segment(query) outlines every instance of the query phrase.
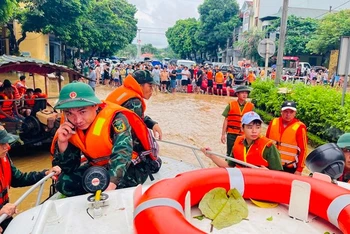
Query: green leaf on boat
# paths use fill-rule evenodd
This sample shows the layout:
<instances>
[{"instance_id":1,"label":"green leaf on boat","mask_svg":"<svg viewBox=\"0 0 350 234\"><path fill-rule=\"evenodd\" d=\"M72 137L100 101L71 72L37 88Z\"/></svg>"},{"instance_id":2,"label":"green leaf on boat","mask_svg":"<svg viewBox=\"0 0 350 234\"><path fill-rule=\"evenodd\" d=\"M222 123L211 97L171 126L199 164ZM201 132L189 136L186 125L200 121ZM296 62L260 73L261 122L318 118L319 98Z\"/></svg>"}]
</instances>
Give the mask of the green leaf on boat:
<instances>
[{"instance_id":1,"label":"green leaf on boat","mask_svg":"<svg viewBox=\"0 0 350 234\"><path fill-rule=\"evenodd\" d=\"M246 202L236 188L232 189L227 192L224 188L215 188L208 192L202 199L199 204L199 208L204 216L212 220L212 225L217 229L221 229L232 225L238 223L243 219L248 218L248 208Z\"/></svg>"},{"instance_id":2,"label":"green leaf on boat","mask_svg":"<svg viewBox=\"0 0 350 234\"><path fill-rule=\"evenodd\" d=\"M198 216L197 216L192 217L199 220L203 220L205 216L204 215L200 215Z\"/></svg>"},{"instance_id":3,"label":"green leaf on boat","mask_svg":"<svg viewBox=\"0 0 350 234\"><path fill-rule=\"evenodd\" d=\"M273 219L273 217L271 216L266 219L268 221L272 221Z\"/></svg>"}]
</instances>

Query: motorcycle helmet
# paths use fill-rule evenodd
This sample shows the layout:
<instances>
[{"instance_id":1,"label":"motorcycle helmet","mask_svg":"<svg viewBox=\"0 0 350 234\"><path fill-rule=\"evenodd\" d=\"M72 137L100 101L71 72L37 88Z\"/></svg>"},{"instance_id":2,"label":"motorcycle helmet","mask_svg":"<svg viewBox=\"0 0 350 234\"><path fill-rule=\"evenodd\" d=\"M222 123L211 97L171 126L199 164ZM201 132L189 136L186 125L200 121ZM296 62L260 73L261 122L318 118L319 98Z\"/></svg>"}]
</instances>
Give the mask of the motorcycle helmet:
<instances>
[{"instance_id":1,"label":"motorcycle helmet","mask_svg":"<svg viewBox=\"0 0 350 234\"><path fill-rule=\"evenodd\" d=\"M344 155L342 151L336 144L332 143L327 143L317 148L308 155L305 162L307 166L311 172L317 172L322 173L328 175L333 179L337 179L343 174L345 163L345 159Z\"/></svg>"}]
</instances>

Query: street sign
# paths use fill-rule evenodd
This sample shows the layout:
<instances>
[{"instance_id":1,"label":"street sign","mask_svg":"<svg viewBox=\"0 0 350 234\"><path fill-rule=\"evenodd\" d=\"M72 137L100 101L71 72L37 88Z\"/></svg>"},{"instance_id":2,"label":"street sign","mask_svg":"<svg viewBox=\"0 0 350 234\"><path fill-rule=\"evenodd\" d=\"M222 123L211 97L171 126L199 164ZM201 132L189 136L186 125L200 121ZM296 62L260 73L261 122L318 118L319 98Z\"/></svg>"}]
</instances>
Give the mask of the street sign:
<instances>
[{"instance_id":1,"label":"street sign","mask_svg":"<svg viewBox=\"0 0 350 234\"><path fill-rule=\"evenodd\" d=\"M273 56L276 50L276 46L274 42L270 39L264 39L260 41L258 47L258 52L261 57L265 58L266 56L270 57Z\"/></svg>"}]
</instances>

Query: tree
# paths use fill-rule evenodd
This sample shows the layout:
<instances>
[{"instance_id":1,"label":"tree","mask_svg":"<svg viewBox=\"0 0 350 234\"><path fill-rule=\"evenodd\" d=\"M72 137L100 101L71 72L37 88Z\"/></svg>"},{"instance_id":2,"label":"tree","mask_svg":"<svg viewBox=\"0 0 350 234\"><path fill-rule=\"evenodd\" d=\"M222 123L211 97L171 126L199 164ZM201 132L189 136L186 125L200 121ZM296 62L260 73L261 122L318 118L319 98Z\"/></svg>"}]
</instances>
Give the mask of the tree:
<instances>
[{"instance_id":1,"label":"tree","mask_svg":"<svg viewBox=\"0 0 350 234\"><path fill-rule=\"evenodd\" d=\"M239 24L239 6L236 0L205 0L203 4L200 5L198 9L200 16L201 28L199 37L201 41L205 41L205 50L211 54L216 56L218 48L225 48L226 46L227 38L231 37L234 27Z\"/></svg>"},{"instance_id":2,"label":"tree","mask_svg":"<svg viewBox=\"0 0 350 234\"><path fill-rule=\"evenodd\" d=\"M142 45L141 49L141 53L143 54L145 53L149 53L154 55L158 53L158 49L152 46L154 45L150 44L144 44L146 45Z\"/></svg>"},{"instance_id":3,"label":"tree","mask_svg":"<svg viewBox=\"0 0 350 234\"><path fill-rule=\"evenodd\" d=\"M169 45L168 47L164 48L161 49L161 53L163 54L164 58L175 58L179 57L172 49Z\"/></svg>"},{"instance_id":4,"label":"tree","mask_svg":"<svg viewBox=\"0 0 350 234\"><path fill-rule=\"evenodd\" d=\"M174 52L180 55L181 58L189 58L193 57L196 58L196 54L201 47L202 43L198 40L198 35L200 24L196 19L192 18L187 18L189 19L178 20L174 26L170 28L166 31L166 35L169 45Z\"/></svg>"},{"instance_id":5,"label":"tree","mask_svg":"<svg viewBox=\"0 0 350 234\"><path fill-rule=\"evenodd\" d=\"M306 46L311 52L318 54L325 54L330 53L331 50L339 49L340 43L340 36L350 36L350 10L348 9L344 10L334 13L328 14L320 21L319 26L309 42Z\"/></svg>"},{"instance_id":6,"label":"tree","mask_svg":"<svg viewBox=\"0 0 350 234\"><path fill-rule=\"evenodd\" d=\"M101 0L93 2L92 6L86 14L84 18L83 27L83 35L81 44L85 50L89 51L91 57L100 51L102 56L106 56L111 55L130 44L136 36L137 28L137 20L135 19L136 7L125 0Z\"/></svg>"},{"instance_id":7,"label":"tree","mask_svg":"<svg viewBox=\"0 0 350 234\"><path fill-rule=\"evenodd\" d=\"M242 35L242 40L239 41L235 43L235 47L236 45L241 51L241 55L244 57L249 58L257 62L262 61L263 61L263 59L258 53L258 46L259 42L263 39L266 33L265 31L255 30L248 30L250 31L245 31Z\"/></svg>"},{"instance_id":8,"label":"tree","mask_svg":"<svg viewBox=\"0 0 350 234\"><path fill-rule=\"evenodd\" d=\"M4 23L8 21L10 19L14 12L17 6L17 1L15 0L1 0L0 3L0 23Z\"/></svg>"},{"instance_id":9,"label":"tree","mask_svg":"<svg viewBox=\"0 0 350 234\"><path fill-rule=\"evenodd\" d=\"M63 41L68 41L75 35L79 35L81 31L81 26L78 20L90 6L90 0L68 0L64 1L58 0L22 0L24 7L18 9L16 18L22 25L22 37L16 41L13 29L13 25L11 21L6 24L10 32L10 43L12 47L12 54L19 54L19 45L26 37L27 32L34 32L46 34L51 33L59 37Z\"/></svg>"},{"instance_id":10,"label":"tree","mask_svg":"<svg viewBox=\"0 0 350 234\"><path fill-rule=\"evenodd\" d=\"M137 45L133 44L130 44L128 45L124 48L118 51L117 56L120 57L132 58L136 58L137 54Z\"/></svg>"},{"instance_id":11,"label":"tree","mask_svg":"<svg viewBox=\"0 0 350 234\"><path fill-rule=\"evenodd\" d=\"M318 26L318 19L296 17L296 16L292 15L288 17L287 24L287 29L286 40L284 49L284 53L290 55L297 55L310 54L311 50L305 46L310 41L310 37L314 34ZM280 25L280 19L275 19L266 31L270 32L278 32Z\"/></svg>"},{"instance_id":12,"label":"tree","mask_svg":"<svg viewBox=\"0 0 350 234\"><path fill-rule=\"evenodd\" d=\"M22 37L16 41L15 38L12 23L8 23L7 26L10 32L13 43L13 50L15 54L18 53L20 44L26 37L26 32L36 32L46 34L53 34L63 42L67 44L89 52L91 57L100 51L103 56L110 55L129 44L136 35L137 27L137 22L135 18L136 7L130 4L125 0L31 0L21 0L25 3L22 12L18 13L16 17L22 25Z\"/></svg>"}]
</instances>

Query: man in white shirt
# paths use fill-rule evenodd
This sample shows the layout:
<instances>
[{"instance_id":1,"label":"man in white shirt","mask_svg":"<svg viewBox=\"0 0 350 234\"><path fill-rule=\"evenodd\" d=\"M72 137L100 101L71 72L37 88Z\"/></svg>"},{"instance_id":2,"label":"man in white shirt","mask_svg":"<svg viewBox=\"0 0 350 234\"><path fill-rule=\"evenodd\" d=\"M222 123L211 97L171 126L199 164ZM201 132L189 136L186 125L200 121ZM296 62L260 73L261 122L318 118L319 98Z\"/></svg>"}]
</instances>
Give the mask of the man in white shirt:
<instances>
[{"instance_id":1,"label":"man in white shirt","mask_svg":"<svg viewBox=\"0 0 350 234\"><path fill-rule=\"evenodd\" d=\"M184 69L181 74L182 74L181 83L182 88L182 92L187 92L187 87L189 79L191 76L190 70L189 72L187 65L186 67L185 65Z\"/></svg>"}]
</instances>

